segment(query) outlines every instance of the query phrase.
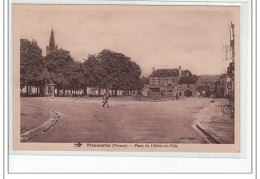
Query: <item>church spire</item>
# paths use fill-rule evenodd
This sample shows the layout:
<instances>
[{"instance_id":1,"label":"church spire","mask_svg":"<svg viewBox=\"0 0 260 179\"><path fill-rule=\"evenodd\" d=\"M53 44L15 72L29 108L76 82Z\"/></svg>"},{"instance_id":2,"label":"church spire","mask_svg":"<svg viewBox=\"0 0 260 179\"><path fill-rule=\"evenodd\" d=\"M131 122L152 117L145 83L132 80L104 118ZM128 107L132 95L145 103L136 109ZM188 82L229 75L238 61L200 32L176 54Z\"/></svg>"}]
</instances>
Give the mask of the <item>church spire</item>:
<instances>
[{"instance_id":1,"label":"church spire","mask_svg":"<svg viewBox=\"0 0 260 179\"><path fill-rule=\"evenodd\" d=\"M53 27L52 27L50 39L49 44L50 49L51 48L55 48L55 41L54 36Z\"/></svg>"},{"instance_id":2,"label":"church spire","mask_svg":"<svg viewBox=\"0 0 260 179\"><path fill-rule=\"evenodd\" d=\"M52 28L50 37L49 46L46 46L46 54L48 55L52 53L57 51L58 49L58 48L55 44L54 34L53 30L53 26Z\"/></svg>"}]
</instances>

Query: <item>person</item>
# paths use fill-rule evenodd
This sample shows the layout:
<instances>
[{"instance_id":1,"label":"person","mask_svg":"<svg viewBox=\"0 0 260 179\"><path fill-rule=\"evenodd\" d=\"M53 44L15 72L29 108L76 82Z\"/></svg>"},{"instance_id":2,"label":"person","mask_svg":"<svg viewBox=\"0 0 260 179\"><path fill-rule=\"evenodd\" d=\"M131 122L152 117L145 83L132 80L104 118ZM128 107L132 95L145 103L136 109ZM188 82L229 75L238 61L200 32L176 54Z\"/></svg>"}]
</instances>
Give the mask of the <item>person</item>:
<instances>
[{"instance_id":1,"label":"person","mask_svg":"<svg viewBox=\"0 0 260 179\"><path fill-rule=\"evenodd\" d=\"M109 101L110 94L108 89L107 89L103 96L103 106L104 108L106 104L109 109L108 99Z\"/></svg>"},{"instance_id":2,"label":"person","mask_svg":"<svg viewBox=\"0 0 260 179\"><path fill-rule=\"evenodd\" d=\"M176 94L176 100L180 99L179 98L179 96L177 92Z\"/></svg>"}]
</instances>

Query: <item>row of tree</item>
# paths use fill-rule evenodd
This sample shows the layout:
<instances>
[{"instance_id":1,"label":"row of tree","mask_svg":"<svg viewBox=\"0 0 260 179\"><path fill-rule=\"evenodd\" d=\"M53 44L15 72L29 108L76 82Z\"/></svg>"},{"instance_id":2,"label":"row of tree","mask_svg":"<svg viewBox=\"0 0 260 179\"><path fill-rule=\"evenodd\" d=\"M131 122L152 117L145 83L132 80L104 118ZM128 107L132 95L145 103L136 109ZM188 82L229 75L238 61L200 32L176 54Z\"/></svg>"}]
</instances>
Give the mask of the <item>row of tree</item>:
<instances>
[{"instance_id":1,"label":"row of tree","mask_svg":"<svg viewBox=\"0 0 260 179\"><path fill-rule=\"evenodd\" d=\"M141 70L138 64L137 64L128 57L121 53L114 52L110 50L105 49L96 55L89 55L82 63L73 59L68 51L61 49L59 49L43 57L42 53L42 49L38 46L37 41L33 40L21 39L20 42L20 85L21 91L25 86L28 94L28 89L33 86L37 88L37 94L39 94L44 85L50 83L54 83L58 93L61 91L70 90L76 90L83 89L84 95L87 95L87 87L91 87L99 89L99 95L101 89L110 89L114 91L114 95L117 95L118 90L128 91L131 90L141 90L143 86L140 78L141 74Z\"/></svg>"}]
</instances>

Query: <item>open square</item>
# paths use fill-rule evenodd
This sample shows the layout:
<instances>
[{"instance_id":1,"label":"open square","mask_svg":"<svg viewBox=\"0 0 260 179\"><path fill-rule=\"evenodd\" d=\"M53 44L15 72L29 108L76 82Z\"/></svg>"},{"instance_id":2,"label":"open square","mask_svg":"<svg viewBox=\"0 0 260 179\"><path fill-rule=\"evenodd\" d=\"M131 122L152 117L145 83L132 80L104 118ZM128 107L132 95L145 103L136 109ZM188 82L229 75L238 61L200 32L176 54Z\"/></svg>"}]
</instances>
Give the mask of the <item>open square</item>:
<instances>
[{"instance_id":1,"label":"open square","mask_svg":"<svg viewBox=\"0 0 260 179\"><path fill-rule=\"evenodd\" d=\"M46 126L47 130L44 128L31 136L26 142L40 142L73 143L77 142L88 143L173 143L209 143L213 142L195 125L201 121L203 116L199 116L199 113L213 104L215 108L207 116L212 117L220 112L220 104L226 104L227 100L213 100L209 98L190 98L177 100L167 99L148 100L131 97L117 97L111 98L110 107L102 107L102 98L95 97L83 98L38 98L21 98L21 110L30 104L31 108L31 112L36 111L40 108L46 112L53 111L59 115L58 121L52 126ZM31 117L29 113L21 116L21 123ZM225 118L221 115L220 117L227 123L231 119ZM224 136L223 139L226 140L230 136ZM230 125L228 131L233 127ZM221 134L220 130L217 135ZM47 120L47 114L45 114ZM23 127L20 129L23 131Z\"/></svg>"}]
</instances>

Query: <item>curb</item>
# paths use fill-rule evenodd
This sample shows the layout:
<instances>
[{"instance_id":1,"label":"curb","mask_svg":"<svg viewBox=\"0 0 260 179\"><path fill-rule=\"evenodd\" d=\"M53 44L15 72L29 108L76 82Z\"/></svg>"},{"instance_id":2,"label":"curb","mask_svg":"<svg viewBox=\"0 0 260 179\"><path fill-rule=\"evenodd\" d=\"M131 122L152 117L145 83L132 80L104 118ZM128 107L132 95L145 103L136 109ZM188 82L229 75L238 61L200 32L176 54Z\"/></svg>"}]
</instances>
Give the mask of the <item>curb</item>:
<instances>
[{"instance_id":1,"label":"curb","mask_svg":"<svg viewBox=\"0 0 260 179\"><path fill-rule=\"evenodd\" d=\"M43 123L36 127L28 131L27 131L20 135L20 141L23 142L27 142L33 138L39 135L40 133L45 132L46 132L58 122L61 118L61 117L57 112L53 111L49 111L51 115L50 119L49 119Z\"/></svg>"},{"instance_id":2,"label":"curb","mask_svg":"<svg viewBox=\"0 0 260 179\"><path fill-rule=\"evenodd\" d=\"M197 124L196 125L196 126L203 134L207 136L207 137L210 141L210 142L218 144L221 144L221 142L216 139L211 135L204 129L200 126Z\"/></svg>"}]
</instances>

